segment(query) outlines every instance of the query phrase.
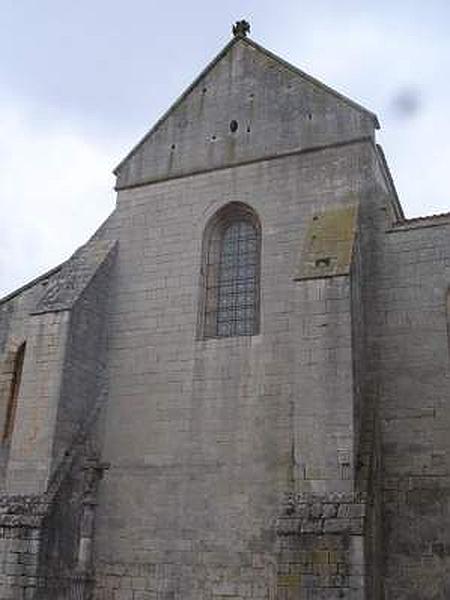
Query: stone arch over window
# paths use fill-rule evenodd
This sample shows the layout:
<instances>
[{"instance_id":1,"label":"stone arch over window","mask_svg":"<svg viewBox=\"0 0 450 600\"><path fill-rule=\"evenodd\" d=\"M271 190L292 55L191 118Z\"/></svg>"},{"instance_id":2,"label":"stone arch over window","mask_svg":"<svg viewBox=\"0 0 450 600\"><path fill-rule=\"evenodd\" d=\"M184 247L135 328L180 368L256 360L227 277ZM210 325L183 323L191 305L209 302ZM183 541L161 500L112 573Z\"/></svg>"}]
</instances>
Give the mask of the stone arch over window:
<instances>
[{"instance_id":1,"label":"stone arch over window","mask_svg":"<svg viewBox=\"0 0 450 600\"><path fill-rule=\"evenodd\" d=\"M200 318L199 337L204 338L216 337L249 336L259 333L260 319L260 271L261 249L261 230L260 221L255 211L248 205L238 202L232 202L221 208L209 221L204 232L202 251L201 292L202 297Z\"/></svg>"},{"instance_id":2,"label":"stone arch over window","mask_svg":"<svg viewBox=\"0 0 450 600\"><path fill-rule=\"evenodd\" d=\"M26 343L24 342L13 350L8 351L3 367L3 373L4 385L2 390L3 418L2 444L9 444L14 428L16 412L25 354Z\"/></svg>"}]
</instances>

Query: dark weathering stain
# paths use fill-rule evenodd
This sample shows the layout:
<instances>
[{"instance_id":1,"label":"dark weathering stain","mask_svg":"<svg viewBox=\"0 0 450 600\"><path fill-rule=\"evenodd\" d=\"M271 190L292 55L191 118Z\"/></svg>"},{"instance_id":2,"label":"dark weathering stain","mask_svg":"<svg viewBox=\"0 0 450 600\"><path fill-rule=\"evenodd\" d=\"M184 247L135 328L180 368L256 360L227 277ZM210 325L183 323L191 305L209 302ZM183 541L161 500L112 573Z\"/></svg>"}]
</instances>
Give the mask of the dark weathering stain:
<instances>
[{"instance_id":1,"label":"dark weathering stain","mask_svg":"<svg viewBox=\"0 0 450 600\"><path fill-rule=\"evenodd\" d=\"M8 336L8 333L11 319L14 309L12 302L8 302L2 307L0 307L0 352L4 352Z\"/></svg>"}]
</instances>

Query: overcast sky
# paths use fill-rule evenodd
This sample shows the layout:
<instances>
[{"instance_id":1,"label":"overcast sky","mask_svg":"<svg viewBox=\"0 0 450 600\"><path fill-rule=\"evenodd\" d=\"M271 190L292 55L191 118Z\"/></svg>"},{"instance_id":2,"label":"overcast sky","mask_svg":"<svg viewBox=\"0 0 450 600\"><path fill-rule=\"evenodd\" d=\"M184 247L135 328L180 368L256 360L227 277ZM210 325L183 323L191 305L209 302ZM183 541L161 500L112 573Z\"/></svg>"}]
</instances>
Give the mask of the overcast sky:
<instances>
[{"instance_id":1,"label":"overcast sky","mask_svg":"<svg viewBox=\"0 0 450 600\"><path fill-rule=\"evenodd\" d=\"M450 0L317 0L313 3L299 0L156 1L149 0L0 0L0 209L0 297L66 259L80 244L84 243L114 207L112 169L229 40L232 22L245 17L252 25L251 37L267 48L378 114L382 125L377 137L383 146L407 217L450 211L450 187L447 179L450 160L450 121L447 108L450 95Z\"/></svg>"}]
</instances>

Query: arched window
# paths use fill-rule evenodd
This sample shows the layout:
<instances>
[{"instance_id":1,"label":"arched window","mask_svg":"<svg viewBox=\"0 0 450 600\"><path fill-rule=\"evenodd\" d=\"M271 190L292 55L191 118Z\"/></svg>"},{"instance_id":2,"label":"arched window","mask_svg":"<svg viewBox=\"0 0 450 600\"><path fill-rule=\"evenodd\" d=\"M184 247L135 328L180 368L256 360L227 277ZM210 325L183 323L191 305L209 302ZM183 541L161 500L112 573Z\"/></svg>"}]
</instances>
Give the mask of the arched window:
<instances>
[{"instance_id":1,"label":"arched window","mask_svg":"<svg viewBox=\"0 0 450 600\"><path fill-rule=\"evenodd\" d=\"M256 335L259 331L259 293L261 237L259 219L251 208L241 203L230 203L214 215L206 229L203 244L202 287L203 291L202 320L202 337L226 337L247 335Z\"/></svg>"},{"instance_id":2,"label":"arched window","mask_svg":"<svg viewBox=\"0 0 450 600\"><path fill-rule=\"evenodd\" d=\"M13 432L19 392L26 346L25 341L18 349L14 361L13 372L5 419L2 438L2 442L5 443L9 442Z\"/></svg>"}]
</instances>

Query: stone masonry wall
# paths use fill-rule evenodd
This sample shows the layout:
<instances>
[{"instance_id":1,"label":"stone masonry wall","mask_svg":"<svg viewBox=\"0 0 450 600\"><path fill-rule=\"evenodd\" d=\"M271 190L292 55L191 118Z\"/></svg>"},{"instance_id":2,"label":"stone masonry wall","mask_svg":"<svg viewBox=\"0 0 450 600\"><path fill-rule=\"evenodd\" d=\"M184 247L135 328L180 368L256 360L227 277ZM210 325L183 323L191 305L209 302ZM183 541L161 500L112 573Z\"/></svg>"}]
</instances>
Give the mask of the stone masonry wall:
<instances>
[{"instance_id":1,"label":"stone masonry wall","mask_svg":"<svg viewBox=\"0 0 450 600\"><path fill-rule=\"evenodd\" d=\"M69 312L58 312L30 316L27 326L27 342L21 383L18 400L14 430L12 436L5 485L8 494L39 494L45 492L51 473L51 461L52 443L65 359L65 351L69 325Z\"/></svg>"},{"instance_id":2,"label":"stone masonry wall","mask_svg":"<svg viewBox=\"0 0 450 600\"><path fill-rule=\"evenodd\" d=\"M23 493L0 496L0 550L3 554L3 568L0 575L0 599L5 600L29 600L37 598L61 600L86 598L92 581L92 545L97 484L103 470L99 461L98 418L107 396L104 374L108 289L114 262L113 244L94 243L87 249L96 255L89 258L85 248L75 262L68 266L58 282L53 281L51 293L41 284L37 294L25 289L26 303L20 293L9 300L16 309L10 310L9 327L16 322L16 328L6 330L6 349L20 334L28 342L20 390L17 420L13 431L12 450L8 468L8 491L15 487ZM44 311L42 301L43 293L59 304L54 310ZM45 477L40 477L39 470L45 470Z\"/></svg>"},{"instance_id":3,"label":"stone masonry wall","mask_svg":"<svg viewBox=\"0 0 450 600\"><path fill-rule=\"evenodd\" d=\"M450 279L450 224L444 220L410 222L387 231L380 244L376 285L372 301L373 335L370 342L374 350L373 368L378 372L379 381L377 393L380 412L382 467L384 551L384 591L386 599L405 600L443 600L450 595L450 516L448 499L450 491L450 446L449 442L450 416L448 401L450 379L446 314L446 300Z\"/></svg>"},{"instance_id":4,"label":"stone masonry wall","mask_svg":"<svg viewBox=\"0 0 450 600\"><path fill-rule=\"evenodd\" d=\"M370 342L373 310L373 295L376 288L376 277L377 273L376 258L379 239L390 221L388 189L382 185L381 173L374 170L373 177L375 181L372 190L368 190L364 204L360 207L358 236L355 247L352 277L352 342L354 362L355 397L355 422L357 434L355 442L355 490L367 498L364 538L367 587L367 597L377 599L382 597L382 564L383 540L381 522L381 469L380 422L378 396L378 375L373 365L373 346Z\"/></svg>"},{"instance_id":5,"label":"stone masonry wall","mask_svg":"<svg viewBox=\"0 0 450 600\"><path fill-rule=\"evenodd\" d=\"M364 551L364 542L366 507L365 499L353 494L331 493L326 495L316 495L304 494L292 495L286 499L285 509L277 524L277 531L279 538L279 547L277 589L277 600L313 600L320 599L335 600L340 599L363 600L367 598L366 587L370 588L366 581L367 567Z\"/></svg>"},{"instance_id":6,"label":"stone masonry wall","mask_svg":"<svg viewBox=\"0 0 450 600\"><path fill-rule=\"evenodd\" d=\"M53 441L53 460L54 466L60 462L80 425L86 421L94 401L100 394L104 387L106 363L106 326L110 285L113 275L114 251L97 269L94 275L70 310L70 319L69 332L66 344L64 372Z\"/></svg>"},{"instance_id":7,"label":"stone masonry wall","mask_svg":"<svg viewBox=\"0 0 450 600\"><path fill-rule=\"evenodd\" d=\"M103 227L102 236L119 237L120 248L110 321L109 372L110 396L106 415L104 457L111 467L100 485L96 546L96 596L147 597L205 600L226 596L268 598L276 593L277 522L286 492L325 494L332 492L353 493L353 367L351 350L350 291L349 281L295 282L306 228L314 213L364 198L368 187L378 185L370 179L374 153L372 145L358 144L164 182L120 193L112 230ZM202 229L217 209L231 201L246 202L256 210L262 223L261 334L250 338L196 340L196 326ZM258 591L231 590L234 582L248 583L256 554L273 566ZM236 562L239 555L248 575L236 577ZM215 588L215 582L222 581L225 588Z\"/></svg>"},{"instance_id":8,"label":"stone masonry wall","mask_svg":"<svg viewBox=\"0 0 450 600\"><path fill-rule=\"evenodd\" d=\"M1 496L0 501L0 553L2 569L0 575L0 600L34 600L38 581L39 550L42 532L41 527L43 516L47 509L47 504L44 498L37 496Z\"/></svg>"},{"instance_id":9,"label":"stone masonry wall","mask_svg":"<svg viewBox=\"0 0 450 600\"><path fill-rule=\"evenodd\" d=\"M92 442L100 406L97 406L77 436L75 441L60 467L55 473L48 489L44 494L15 496L9 495L0 496L0 554L2 567L0 573L0 600L86 600L92 588L92 562L83 560L82 539L93 541L93 521L89 513L95 505L97 484L103 468L96 458Z\"/></svg>"},{"instance_id":10,"label":"stone masonry wall","mask_svg":"<svg viewBox=\"0 0 450 600\"><path fill-rule=\"evenodd\" d=\"M19 346L28 340L31 334L31 325L30 312L45 291L47 285L57 273L58 269L47 274L0 301L0 373L0 401L4 417L11 390L13 361ZM6 473L11 447L11 438L0 449L3 467L0 479L0 489L3 490L5 486ZM30 349L29 345L25 352L25 360ZM15 427L18 422L18 415L16 410ZM0 426L3 432L4 422L2 418ZM19 493L25 493L26 489L21 489Z\"/></svg>"}]
</instances>

